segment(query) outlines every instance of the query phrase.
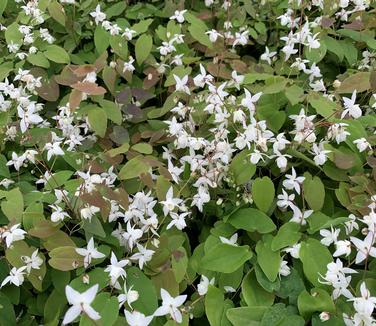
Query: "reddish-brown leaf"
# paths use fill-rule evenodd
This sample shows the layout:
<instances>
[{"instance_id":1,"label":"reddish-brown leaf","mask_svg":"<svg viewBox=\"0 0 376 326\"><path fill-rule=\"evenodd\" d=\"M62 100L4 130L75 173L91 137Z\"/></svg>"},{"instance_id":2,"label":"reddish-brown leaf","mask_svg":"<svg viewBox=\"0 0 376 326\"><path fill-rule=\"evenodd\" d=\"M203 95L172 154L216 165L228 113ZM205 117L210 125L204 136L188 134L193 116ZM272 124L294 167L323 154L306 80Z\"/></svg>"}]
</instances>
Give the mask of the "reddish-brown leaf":
<instances>
[{"instance_id":1,"label":"reddish-brown leaf","mask_svg":"<svg viewBox=\"0 0 376 326\"><path fill-rule=\"evenodd\" d=\"M80 82L73 84L72 87L73 88L89 95L103 95L106 93L106 89L102 87L97 85L96 83L86 82Z\"/></svg>"}]
</instances>

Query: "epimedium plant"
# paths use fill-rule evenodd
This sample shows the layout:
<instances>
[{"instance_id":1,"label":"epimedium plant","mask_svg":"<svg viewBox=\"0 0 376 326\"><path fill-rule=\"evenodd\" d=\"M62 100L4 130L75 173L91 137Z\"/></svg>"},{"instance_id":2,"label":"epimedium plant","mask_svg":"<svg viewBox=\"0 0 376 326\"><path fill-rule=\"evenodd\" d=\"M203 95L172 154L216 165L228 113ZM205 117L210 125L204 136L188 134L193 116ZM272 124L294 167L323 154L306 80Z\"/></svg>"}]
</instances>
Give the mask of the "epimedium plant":
<instances>
[{"instance_id":1,"label":"epimedium plant","mask_svg":"<svg viewBox=\"0 0 376 326\"><path fill-rule=\"evenodd\" d=\"M127 325L134 326L183 324L220 326L273 325L374 325L373 311L376 303L375 263L376 189L375 129L376 83L375 2L364 0L215 0L193 1L1 0L0 5L0 177L0 325Z\"/></svg>"}]
</instances>

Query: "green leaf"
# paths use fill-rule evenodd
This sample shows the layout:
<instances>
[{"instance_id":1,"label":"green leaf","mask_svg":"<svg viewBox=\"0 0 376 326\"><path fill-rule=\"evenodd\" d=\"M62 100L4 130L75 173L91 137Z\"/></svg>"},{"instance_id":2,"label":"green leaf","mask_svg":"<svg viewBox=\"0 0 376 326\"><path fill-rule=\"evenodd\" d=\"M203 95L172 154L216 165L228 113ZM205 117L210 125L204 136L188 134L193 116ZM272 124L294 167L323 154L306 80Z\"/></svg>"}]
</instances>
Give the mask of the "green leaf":
<instances>
[{"instance_id":1,"label":"green leaf","mask_svg":"<svg viewBox=\"0 0 376 326\"><path fill-rule=\"evenodd\" d=\"M4 33L6 41L8 45L12 43L15 44L22 45L23 41L23 35L19 30L19 25L15 22L8 26Z\"/></svg>"},{"instance_id":2,"label":"green leaf","mask_svg":"<svg viewBox=\"0 0 376 326\"><path fill-rule=\"evenodd\" d=\"M205 254L201 261L201 267L210 270L225 273L231 273L235 271L247 261L252 257L252 252L250 251L248 246L235 246L227 244L221 243L212 248L207 252Z\"/></svg>"},{"instance_id":3,"label":"green leaf","mask_svg":"<svg viewBox=\"0 0 376 326\"><path fill-rule=\"evenodd\" d=\"M320 312L324 311L334 313L336 310L336 308L331 297L325 290L318 288L311 289L311 294L306 291L304 291L299 295L298 300L298 308L300 313L303 317L307 318L311 316L313 312Z\"/></svg>"},{"instance_id":4,"label":"green leaf","mask_svg":"<svg viewBox=\"0 0 376 326\"><path fill-rule=\"evenodd\" d=\"M281 76L273 76L271 77L266 79L265 82L265 87L263 90L263 94L275 94L280 92L284 90L288 82L289 81L285 78Z\"/></svg>"},{"instance_id":5,"label":"green leaf","mask_svg":"<svg viewBox=\"0 0 376 326\"><path fill-rule=\"evenodd\" d=\"M338 58L340 62L344 59L345 53L344 49L341 43L342 42L340 42L333 38L328 36L325 36L319 40L323 42L326 44L327 50L337 55Z\"/></svg>"},{"instance_id":6,"label":"green leaf","mask_svg":"<svg viewBox=\"0 0 376 326\"><path fill-rule=\"evenodd\" d=\"M301 247L299 253L300 259L303 265L304 273L309 281L314 285L318 287L324 287L319 281L320 275L325 275L327 269L327 265L333 260L332 256L327 247L322 244L316 239L309 238L307 241L301 243Z\"/></svg>"},{"instance_id":7,"label":"green leaf","mask_svg":"<svg viewBox=\"0 0 376 326\"><path fill-rule=\"evenodd\" d=\"M308 47L305 47L305 48L304 52L307 59L311 62L318 63L325 57L327 50L326 44L324 42L320 42L320 47L316 49L311 49L310 51Z\"/></svg>"},{"instance_id":8,"label":"green leaf","mask_svg":"<svg viewBox=\"0 0 376 326\"><path fill-rule=\"evenodd\" d=\"M94 42L96 50L98 54L102 54L107 49L110 44L110 34L104 30L104 29L101 25L97 25L97 26L94 33Z\"/></svg>"},{"instance_id":9,"label":"green leaf","mask_svg":"<svg viewBox=\"0 0 376 326\"><path fill-rule=\"evenodd\" d=\"M241 208L230 215L227 221L229 223L235 227L239 229L243 229L250 232L257 232L262 234L267 233L274 231L276 227L271 218L264 213L256 209L252 208Z\"/></svg>"},{"instance_id":10,"label":"green leaf","mask_svg":"<svg viewBox=\"0 0 376 326\"><path fill-rule=\"evenodd\" d=\"M8 219L10 221L14 220L19 223L21 222L23 213L24 203L23 196L18 187L10 191L6 192L5 193L5 198L6 199L1 202L1 208L3 212Z\"/></svg>"},{"instance_id":11,"label":"green leaf","mask_svg":"<svg viewBox=\"0 0 376 326\"><path fill-rule=\"evenodd\" d=\"M119 178L122 180L131 179L139 176L144 173L148 173L150 166L142 159L142 155L140 155L135 157L130 160L123 166L119 172Z\"/></svg>"},{"instance_id":12,"label":"green leaf","mask_svg":"<svg viewBox=\"0 0 376 326\"><path fill-rule=\"evenodd\" d=\"M251 152L247 150L243 150L235 156L232 160L230 164L229 170L232 174L234 178L237 185L241 185L247 183L252 177L256 171L256 166L251 163L249 157L250 153Z\"/></svg>"},{"instance_id":13,"label":"green leaf","mask_svg":"<svg viewBox=\"0 0 376 326\"><path fill-rule=\"evenodd\" d=\"M304 197L308 204L309 204L310 208L316 211L320 210L323 207L325 198L325 187L320 178L316 176L312 177L307 171L304 175L305 179L303 185L304 193Z\"/></svg>"},{"instance_id":14,"label":"green leaf","mask_svg":"<svg viewBox=\"0 0 376 326\"><path fill-rule=\"evenodd\" d=\"M279 250L285 247L290 246L296 243L297 243L301 236L300 229L300 225L297 223L290 222L292 223L287 223L282 225L278 231L277 235L273 238L271 245L271 249L274 251Z\"/></svg>"},{"instance_id":15,"label":"green leaf","mask_svg":"<svg viewBox=\"0 0 376 326\"><path fill-rule=\"evenodd\" d=\"M45 186L45 190L51 190L61 186L68 180L69 180L73 173L72 171L65 170L54 173L48 180L48 181Z\"/></svg>"},{"instance_id":16,"label":"green leaf","mask_svg":"<svg viewBox=\"0 0 376 326\"><path fill-rule=\"evenodd\" d=\"M177 283L179 283L183 281L187 271L188 261L187 253L185 249L183 247L179 247L179 248L173 251L171 260L172 268Z\"/></svg>"},{"instance_id":17,"label":"green leaf","mask_svg":"<svg viewBox=\"0 0 376 326\"><path fill-rule=\"evenodd\" d=\"M348 77L344 80L342 82L340 86L337 90L338 94L347 93L352 93L355 89L359 93L367 91L371 88L370 81L370 72L358 72Z\"/></svg>"},{"instance_id":18,"label":"green leaf","mask_svg":"<svg viewBox=\"0 0 376 326\"><path fill-rule=\"evenodd\" d=\"M109 41L111 47L116 54L119 55L120 58L127 61L129 60L128 55L128 44L124 37L123 37L119 35L113 35L115 36L110 36Z\"/></svg>"},{"instance_id":19,"label":"green leaf","mask_svg":"<svg viewBox=\"0 0 376 326\"><path fill-rule=\"evenodd\" d=\"M38 202L34 202L29 205L25 210L22 217L22 224L25 230L28 231L34 227L40 221L45 219L43 213L44 209L43 208L43 204Z\"/></svg>"},{"instance_id":20,"label":"green leaf","mask_svg":"<svg viewBox=\"0 0 376 326\"><path fill-rule=\"evenodd\" d=\"M259 240L256 246L257 261L260 266L262 270L270 281L273 282L275 281L278 275L279 270L281 261L281 259L279 251L274 251L271 249L271 245L273 238L271 235L265 235L262 240Z\"/></svg>"},{"instance_id":21,"label":"green leaf","mask_svg":"<svg viewBox=\"0 0 376 326\"><path fill-rule=\"evenodd\" d=\"M308 97L308 101L311 106L315 109L317 113L324 117L329 119L331 121L337 109L337 106L335 102L330 100L327 98L316 92L311 92Z\"/></svg>"},{"instance_id":22,"label":"green leaf","mask_svg":"<svg viewBox=\"0 0 376 326\"><path fill-rule=\"evenodd\" d=\"M304 326L305 320L301 317L293 314L292 309L288 309L283 303L278 303L267 310L263 316L260 326L267 326L271 325L280 326Z\"/></svg>"},{"instance_id":23,"label":"green leaf","mask_svg":"<svg viewBox=\"0 0 376 326\"><path fill-rule=\"evenodd\" d=\"M128 143L124 143L124 144L117 148L114 148L110 150L107 152L110 156L110 157L114 157L120 154L127 153L130 147Z\"/></svg>"},{"instance_id":24,"label":"green leaf","mask_svg":"<svg viewBox=\"0 0 376 326\"><path fill-rule=\"evenodd\" d=\"M188 12L185 15L186 20L190 23L188 30L192 37L196 40L203 45L204 45L209 48L210 48L214 47L206 33L209 30L205 23L200 19L199 19L192 14Z\"/></svg>"},{"instance_id":25,"label":"green leaf","mask_svg":"<svg viewBox=\"0 0 376 326\"><path fill-rule=\"evenodd\" d=\"M158 306L157 292L155 288L149 278L145 276L143 272L136 267L131 267L127 269L127 287L133 286L132 289L138 291L140 295L137 301L132 304L133 307L146 315L150 315L154 313Z\"/></svg>"},{"instance_id":26,"label":"green leaf","mask_svg":"<svg viewBox=\"0 0 376 326\"><path fill-rule=\"evenodd\" d=\"M6 165L8 160L6 158L4 155L0 154L0 176L7 178L11 178L10 177L9 167Z\"/></svg>"},{"instance_id":27,"label":"green leaf","mask_svg":"<svg viewBox=\"0 0 376 326\"><path fill-rule=\"evenodd\" d=\"M150 144L146 143L139 143L132 146L131 149L143 154L152 154L153 150L152 146Z\"/></svg>"},{"instance_id":28,"label":"green leaf","mask_svg":"<svg viewBox=\"0 0 376 326\"><path fill-rule=\"evenodd\" d=\"M151 51L153 43L153 40L151 36L147 34L142 34L137 40L135 46L136 62L140 65L144 62L149 55Z\"/></svg>"},{"instance_id":29,"label":"green leaf","mask_svg":"<svg viewBox=\"0 0 376 326\"><path fill-rule=\"evenodd\" d=\"M291 87L286 88L285 93L286 96L292 105L298 104L299 103L303 101L304 97L304 90L300 87L296 85L292 85Z\"/></svg>"},{"instance_id":30,"label":"green leaf","mask_svg":"<svg viewBox=\"0 0 376 326\"><path fill-rule=\"evenodd\" d=\"M79 255L75 250L75 247L67 246L63 246L54 249L48 253L51 258L49 261L49 265L54 268L61 271L69 271L81 266L83 266L83 256Z\"/></svg>"},{"instance_id":31,"label":"green leaf","mask_svg":"<svg viewBox=\"0 0 376 326\"><path fill-rule=\"evenodd\" d=\"M271 306L274 301L274 294L268 292L264 290L264 288L259 285L254 272L249 272L243 280L241 287L242 291L242 295L244 300L248 306Z\"/></svg>"},{"instance_id":32,"label":"green leaf","mask_svg":"<svg viewBox=\"0 0 376 326\"><path fill-rule=\"evenodd\" d=\"M55 0L53 0L48 6L48 10L51 17L56 21L63 26L65 26L65 22L66 18L65 12L63 6Z\"/></svg>"},{"instance_id":33,"label":"green leaf","mask_svg":"<svg viewBox=\"0 0 376 326\"><path fill-rule=\"evenodd\" d=\"M262 318L268 307L260 306L258 307L244 307L234 308L228 309L226 315L230 322L235 326L259 326Z\"/></svg>"},{"instance_id":34,"label":"green leaf","mask_svg":"<svg viewBox=\"0 0 376 326\"><path fill-rule=\"evenodd\" d=\"M255 179L252 184L252 195L254 202L259 209L264 212L268 212L272 204L274 199L275 193L274 185L270 178L265 176L266 177Z\"/></svg>"},{"instance_id":35,"label":"green leaf","mask_svg":"<svg viewBox=\"0 0 376 326\"><path fill-rule=\"evenodd\" d=\"M305 285L300 275L296 269L295 268L291 268L291 273L288 275L281 278L280 287L277 291L277 295L282 298L285 299L285 298L289 298L289 302L295 304L300 293L304 290L305 290Z\"/></svg>"},{"instance_id":36,"label":"green leaf","mask_svg":"<svg viewBox=\"0 0 376 326\"><path fill-rule=\"evenodd\" d=\"M106 287L108 285L109 277L108 273L104 271L104 268L99 268L97 267L89 272L81 275L71 281L69 285L75 289L80 292L83 292L87 290L91 287L96 284L98 284L99 288L98 292L99 291ZM84 283L84 276L88 282L87 284L86 280Z\"/></svg>"},{"instance_id":37,"label":"green leaf","mask_svg":"<svg viewBox=\"0 0 376 326\"><path fill-rule=\"evenodd\" d=\"M0 325L9 326L16 326L17 324L16 318L13 306L7 297L7 296L0 292Z\"/></svg>"},{"instance_id":38,"label":"green leaf","mask_svg":"<svg viewBox=\"0 0 376 326\"><path fill-rule=\"evenodd\" d=\"M55 320L58 320L63 311L65 305L66 305L67 301L65 295L65 293L62 294L55 289L54 288L46 301L44 308L44 319L45 323L52 322Z\"/></svg>"},{"instance_id":39,"label":"green leaf","mask_svg":"<svg viewBox=\"0 0 376 326\"><path fill-rule=\"evenodd\" d=\"M46 57L51 61L58 63L64 64L64 63L68 64L70 63L70 59L69 55L62 47L55 45L48 45L45 50L44 53L45 57Z\"/></svg>"},{"instance_id":40,"label":"green leaf","mask_svg":"<svg viewBox=\"0 0 376 326\"><path fill-rule=\"evenodd\" d=\"M88 220L86 218L83 222L83 229L90 235L96 235L102 238L106 238L106 234L101 223L97 217L96 216L92 216L91 220Z\"/></svg>"},{"instance_id":41,"label":"green leaf","mask_svg":"<svg viewBox=\"0 0 376 326\"><path fill-rule=\"evenodd\" d=\"M5 10L7 6L8 0L2 0L0 4L0 16L2 15Z\"/></svg>"},{"instance_id":42,"label":"green leaf","mask_svg":"<svg viewBox=\"0 0 376 326\"><path fill-rule=\"evenodd\" d=\"M54 287L54 290L58 291L61 294L59 295L65 296L65 286L69 284L70 280L70 272L65 272L54 269L50 269L52 283Z\"/></svg>"},{"instance_id":43,"label":"green leaf","mask_svg":"<svg viewBox=\"0 0 376 326\"><path fill-rule=\"evenodd\" d=\"M222 317L224 306L224 295L222 291L212 285L210 285L209 284L207 293L205 297L205 312L210 324L210 326L221 326Z\"/></svg>"},{"instance_id":44,"label":"green leaf","mask_svg":"<svg viewBox=\"0 0 376 326\"><path fill-rule=\"evenodd\" d=\"M137 34L141 34L147 31L149 27L153 21L153 19L144 19L146 20L141 20L141 21L135 24L131 27L131 31L132 30L136 31Z\"/></svg>"},{"instance_id":45,"label":"green leaf","mask_svg":"<svg viewBox=\"0 0 376 326\"><path fill-rule=\"evenodd\" d=\"M38 52L34 54L28 54L27 59L27 61L34 65L39 66L45 68L49 68L50 66L50 64L48 60L42 52Z\"/></svg>"},{"instance_id":46,"label":"green leaf","mask_svg":"<svg viewBox=\"0 0 376 326\"><path fill-rule=\"evenodd\" d=\"M312 234L322 229L333 227L344 223L348 221L350 219L347 217L341 217L335 218L333 219L319 211L318 212L314 212L308 219L309 226L308 233Z\"/></svg>"},{"instance_id":47,"label":"green leaf","mask_svg":"<svg viewBox=\"0 0 376 326\"><path fill-rule=\"evenodd\" d=\"M118 125L121 125L122 121L122 115L120 107L115 103L111 101L107 100L98 100L98 102L103 110L104 110L108 119L112 121Z\"/></svg>"},{"instance_id":48,"label":"green leaf","mask_svg":"<svg viewBox=\"0 0 376 326\"><path fill-rule=\"evenodd\" d=\"M88 112L88 119L90 127L92 128L97 135L103 138L105 136L107 128L107 115L105 111L101 108L97 107L92 107Z\"/></svg>"},{"instance_id":49,"label":"green leaf","mask_svg":"<svg viewBox=\"0 0 376 326\"><path fill-rule=\"evenodd\" d=\"M91 306L99 313L101 317L100 321L101 321L102 325L110 326L114 325L117 319L119 314L118 301L115 296L110 296L110 293L106 292L107 293L99 293L96 297ZM80 321L80 326L92 326L93 324L92 320L88 317L86 315L82 315Z\"/></svg>"}]
</instances>

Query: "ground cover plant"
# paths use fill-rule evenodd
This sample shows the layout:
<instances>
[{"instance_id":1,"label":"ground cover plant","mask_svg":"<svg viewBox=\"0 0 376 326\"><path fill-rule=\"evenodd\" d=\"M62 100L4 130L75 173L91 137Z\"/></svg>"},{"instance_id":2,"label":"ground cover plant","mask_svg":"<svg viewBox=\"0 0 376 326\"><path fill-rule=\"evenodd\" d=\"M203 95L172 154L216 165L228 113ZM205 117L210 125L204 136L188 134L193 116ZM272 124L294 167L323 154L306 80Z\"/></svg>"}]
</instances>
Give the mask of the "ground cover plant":
<instances>
[{"instance_id":1,"label":"ground cover plant","mask_svg":"<svg viewBox=\"0 0 376 326\"><path fill-rule=\"evenodd\" d=\"M291 326L308 325L375 325L376 283L376 159L374 155L376 118L376 2L364 0L163 0L143 1L119 0L0 0L0 325L131 325Z\"/></svg>"}]
</instances>

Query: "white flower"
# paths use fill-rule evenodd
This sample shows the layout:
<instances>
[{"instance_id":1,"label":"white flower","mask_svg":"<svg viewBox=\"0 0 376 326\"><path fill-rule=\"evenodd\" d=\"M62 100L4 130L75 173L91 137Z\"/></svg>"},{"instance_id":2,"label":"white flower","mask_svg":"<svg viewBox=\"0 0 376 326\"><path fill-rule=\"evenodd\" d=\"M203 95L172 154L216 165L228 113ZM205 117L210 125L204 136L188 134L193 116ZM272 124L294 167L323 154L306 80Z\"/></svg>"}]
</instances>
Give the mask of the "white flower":
<instances>
[{"instance_id":1,"label":"white flower","mask_svg":"<svg viewBox=\"0 0 376 326\"><path fill-rule=\"evenodd\" d=\"M235 84L234 85L238 90L240 89L240 85L244 80L245 77L242 75L238 75L236 71L235 70L231 72L233 73L231 74L232 78L231 84Z\"/></svg>"},{"instance_id":2,"label":"white flower","mask_svg":"<svg viewBox=\"0 0 376 326\"><path fill-rule=\"evenodd\" d=\"M336 249L337 250L333 253L333 257L337 257L342 255L349 256L351 252L351 245L350 241L346 240L340 240L335 243Z\"/></svg>"},{"instance_id":3,"label":"white flower","mask_svg":"<svg viewBox=\"0 0 376 326\"><path fill-rule=\"evenodd\" d=\"M167 192L165 201L163 201L159 202L163 205L163 212L166 217L170 212L171 212L177 207L182 204L183 200L179 198L173 198L173 187L171 186Z\"/></svg>"},{"instance_id":4,"label":"white flower","mask_svg":"<svg viewBox=\"0 0 376 326\"><path fill-rule=\"evenodd\" d=\"M299 243L295 244L291 247L289 247L283 250L287 253L290 254L293 258L298 259L300 258L299 254L301 246L301 245L302 244Z\"/></svg>"},{"instance_id":5,"label":"white flower","mask_svg":"<svg viewBox=\"0 0 376 326\"><path fill-rule=\"evenodd\" d=\"M124 310L125 315L127 322L129 325L130 326L148 326L152 320L153 318L153 316L146 316L143 314L137 311L130 312L126 310Z\"/></svg>"},{"instance_id":6,"label":"white flower","mask_svg":"<svg viewBox=\"0 0 376 326\"><path fill-rule=\"evenodd\" d=\"M102 12L101 11L99 3L96 7L95 12L91 12L90 15L91 16L95 19L95 23L97 24L105 20L106 18L106 14Z\"/></svg>"},{"instance_id":7,"label":"white flower","mask_svg":"<svg viewBox=\"0 0 376 326\"><path fill-rule=\"evenodd\" d=\"M215 278L212 278L209 282L209 279L204 275L202 275L201 278L200 282L197 286L197 290L200 296L202 296L206 294L208 290L209 284L214 286Z\"/></svg>"},{"instance_id":8,"label":"white flower","mask_svg":"<svg viewBox=\"0 0 376 326\"><path fill-rule=\"evenodd\" d=\"M261 160L264 161L263 156L268 157L266 154L260 152L259 150L255 149L254 150L251 154L250 157L250 162L255 165L259 163L258 162Z\"/></svg>"},{"instance_id":9,"label":"white flower","mask_svg":"<svg viewBox=\"0 0 376 326\"><path fill-rule=\"evenodd\" d=\"M249 109L249 110L252 115L254 114L256 110L255 103L259 100L263 93L262 92L256 93L256 94L252 96L252 94L246 89L244 89L245 94L245 98L242 99L241 104L243 106Z\"/></svg>"},{"instance_id":10,"label":"white flower","mask_svg":"<svg viewBox=\"0 0 376 326\"><path fill-rule=\"evenodd\" d=\"M50 207L54 210L51 215L51 221L54 222L58 222L63 221L65 217L68 217L69 219L69 214L63 211L63 210L60 206L54 205L49 205L49 207Z\"/></svg>"},{"instance_id":11,"label":"white flower","mask_svg":"<svg viewBox=\"0 0 376 326\"><path fill-rule=\"evenodd\" d=\"M129 248L132 249L137 242L137 240L141 238L143 234L143 231L140 229L135 228L135 226L131 226L130 222L128 222L127 225L127 232L124 232L123 235L122 235L125 240L126 241Z\"/></svg>"},{"instance_id":12,"label":"white flower","mask_svg":"<svg viewBox=\"0 0 376 326\"><path fill-rule=\"evenodd\" d=\"M284 187L289 190L290 190L294 189L299 195L300 193L300 186L303 182L305 179L305 177L297 177L294 167L292 167L292 172L289 176L289 174L284 175L288 178L283 181L283 187Z\"/></svg>"},{"instance_id":13,"label":"white flower","mask_svg":"<svg viewBox=\"0 0 376 326\"><path fill-rule=\"evenodd\" d=\"M13 267L10 272L10 275L5 278L2 283L0 287L0 288L7 284L8 283L16 285L18 287L23 284L24 280L25 269L27 269L27 266L23 266L19 268Z\"/></svg>"},{"instance_id":14,"label":"white flower","mask_svg":"<svg viewBox=\"0 0 376 326\"><path fill-rule=\"evenodd\" d=\"M372 148L368 141L364 138L360 138L353 141L354 145L355 143L358 149L360 153L366 150L367 149L372 149Z\"/></svg>"},{"instance_id":15,"label":"white flower","mask_svg":"<svg viewBox=\"0 0 376 326\"><path fill-rule=\"evenodd\" d=\"M100 208L95 206L88 205L80 210L81 217L84 219L86 219L91 220L92 216L100 211Z\"/></svg>"},{"instance_id":16,"label":"white flower","mask_svg":"<svg viewBox=\"0 0 376 326\"><path fill-rule=\"evenodd\" d=\"M26 159L27 158L23 155L19 156L16 154L18 153L12 152L12 159L5 164L8 166L9 166L13 165L16 170L19 171L19 170L23 165Z\"/></svg>"},{"instance_id":17,"label":"white flower","mask_svg":"<svg viewBox=\"0 0 376 326\"><path fill-rule=\"evenodd\" d=\"M350 98L344 97L343 98L345 109L342 113L341 115L341 119L342 119L348 114L355 119L356 119L362 116L362 111L357 103L356 105L355 103L356 99L356 95L357 91L355 89L352 94L351 100Z\"/></svg>"},{"instance_id":18,"label":"white flower","mask_svg":"<svg viewBox=\"0 0 376 326\"><path fill-rule=\"evenodd\" d=\"M375 241L375 236L373 232L368 232L367 236L366 237L363 241L355 237L350 237L351 242L356 246L357 250L356 260L355 263L358 264L363 261L369 256L376 257L376 248L372 247Z\"/></svg>"},{"instance_id":19,"label":"white flower","mask_svg":"<svg viewBox=\"0 0 376 326\"><path fill-rule=\"evenodd\" d=\"M40 267L43 263L43 259L38 256L38 249L37 249L32 253L31 257L27 256L21 256L21 258L26 265L26 269L29 274L31 271L31 269L40 269Z\"/></svg>"},{"instance_id":20,"label":"white flower","mask_svg":"<svg viewBox=\"0 0 376 326\"><path fill-rule=\"evenodd\" d=\"M137 244L137 249L138 247L139 252L134 254L130 257L131 260L135 260L139 262L138 263L141 270L142 269L145 263L150 261L155 251L153 250L148 249L139 244Z\"/></svg>"},{"instance_id":21,"label":"white flower","mask_svg":"<svg viewBox=\"0 0 376 326\"><path fill-rule=\"evenodd\" d=\"M182 230L187 226L184 218L190 214L190 212L186 212L184 213L178 214L174 212L170 212L170 217L171 215L172 220L167 226L166 228L167 230L174 226L179 230Z\"/></svg>"},{"instance_id":22,"label":"white flower","mask_svg":"<svg viewBox=\"0 0 376 326\"><path fill-rule=\"evenodd\" d=\"M315 155L314 157L314 161L317 166L320 166L324 164L327 160L327 154L328 154L332 151L328 150L325 150L323 146L325 145L321 142L318 146L315 142L312 146L312 151L311 153Z\"/></svg>"},{"instance_id":23,"label":"white flower","mask_svg":"<svg viewBox=\"0 0 376 326\"><path fill-rule=\"evenodd\" d=\"M20 128L22 133L25 133L29 126L33 124L38 124L42 122L44 120L36 113L35 112L36 108L35 105L30 105L27 110L25 110L20 106L17 107L18 116L21 118L20 123Z\"/></svg>"},{"instance_id":24,"label":"white flower","mask_svg":"<svg viewBox=\"0 0 376 326\"><path fill-rule=\"evenodd\" d=\"M206 71L203 65L200 62L200 74L199 74L193 78L194 85L198 87L204 87L206 83L208 83L212 82L214 78L210 74L206 74Z\"/></svg>"},{"instance_id":25,"label":"white flower","mask_svg":"<svg viewBox=\"0 0 376 326\"><path fill-rule=\"evenodd\" d=\"M121 35L124 37L128 40L132 40L133 36L133 34L137 34L137 32L128 28L125 28L124 31L125 32Z\"/></svg>"},{"instance_id":26,"label":"white flower","mask_svg":"<svg viewBox=\"0 0 376 326\"><path fill-rule=\"evenodd\" d=\"M330 231L325 229L320 230L320 234L323 238L320 242L326 246L330 246L332 243L336 243L337 241L338 236L340 232L340 229L333 229L332 226Z\"/></svg>"},{"instance_id":27,"label":"white flower","mask_svg":"<svg viewBox=\"0 0 376 326\"><path fill-rule=\"evenodd\" d=\"M320 34L318 33L312 36L311 35L307 35L307 41L306 45L308 46L309 50L314 49L320 48L320 42L315 38Z\"/></svg>"},{"instance_id":28,"label":"white flower","mask_svg":"<svg viewBox=\"0 0 376 326\"><path fill-rule=\"evenodd\" d=\"M94 241L93 236L89 241L86 249L84 248L75 248L75 250L79 255L84 256L84 267L86 268L90 265L92 258L97 259L103 258L106 256L105 255L97 250L94 246Z\"/></svg>"},{"instance_id":29,"label":"white flower","mask_svg":"<svg viewBox=\"0 0 376 326\"><path fill-rule=\"evenodd\" d=\"M5 178L3 178L0 182L0 186L2 186L6 188L7 190L8 188L11 184L16 183L13 180Z\"/></svg>"},{"instance_id":30,"label":"white flower","mask_svg":"<svg viewBox=\"0 0 376 326\"><path fill-rule=\"evenodd\" d=\"M277 196L278 200L277 202L277 206L284 210L285 209L288 207L293 208L291 207L295 206L293 202L295 198L295 194L291 194L289 195L283 188L282 190L282 194L280 194Z\"/></svg>"},{"instance_id":31,"label":"white flower","mask_svg":"<svg viewBox=\"0 0 376 326\"><path fill-rule=\"evenodd\" d=\"M174 13L174 15L170 17L170 20L175 20L180 23L183 23L185 21L184 16L184 14L188 11L186 10L178 11L177 9Z\"/></svg>"},{"instance_id":32,"label":"white flower","mask_svg":"<svg viewBox=\"0 0 376 326\"><path fill-rule=\"evenodd\" d=\"M205 34L209 35L209 40L213 43L215 43L217 41L218 37L223 37L219 32L213 29L205 33Z\"/></svg>"},{"instance_id":33,"label":"white flower","mask_svg":"<svg viewBox=\"0 0 376 326\"><path fill-rule=\"evenodd\" d=\"M210 201L210 195L206 187L202 186L199 186L198 191L198 193L193 196L192 205L193 206L197 206L197 207L201 213L203 210L203 205L208 202Z\"/></svg>"},{"instance_id":34,"label":"white flower","mask_svg":"<svg viewBox=\"0 0 376 326\"><path fill-rule=\"evenodd\" d=\"M342 123L336 123L329 127L327 136L328 136L329 139L335 139L337 143L338 144L346 140L347 136L351 134L350 133L346 131L346 126L347 128L348 124Z\"/></svg>"},{"instance_id":35,"label":"white flower","mask_svg":"<svg viewBox=\"0 0 376 326\"><path fill-rule=\"evenodd\" d=\"M306 220L313 212L313 210L307 210L302 213L302 211L296 206L295 206L291 209L293 209L293 216L290 220L290 222L293 222L298 223L302 225L306 225Z\"/></svg>"},{"instance_id":36,"label":"white flower","mask_svg":"<svg viewBox=\"0 0 376 326\"><path fill-rule=\"evenodd\" d=\"M349 299L349 301L353 301L353 303L354 307L357 312L357 313L362 314L367 316L371 316L375 308L376 302L376 297L372 297L369 291L366 287L365 281L361 283L360 289L361 293L361 297L358 297Z\"/></svg>"},{"instance_id":37,"label":"white flower","mask_svg":"<svg viewBox=\"0 0 376 326\"><path fill-rule=\"evenodd\" d=\"M98 283L81 294L68 285L64 288L68 303L73 306L69 308L65 314L63 321L63 325L71 323L83 312L90 318L93 320L99 320L101 317L97 311L93 309L91 305L95 298L98 290Z\"/></svg>"},{"instance_id":38,"label":"white flower","mask_svg":"<svg viewBox=\"0 0 376 326\"><path fill-rule=\"evenodd\" d=\"M219 236L220 241L225 244L234 245L232 246L237 246L238 234L237 233L233 234L230 238L231 239L224 238L226 237Z\"/></svg>"},{"instance_id":39,"label":"white flower","mask_svg":"<svg viewBox=\"0 0 376 326\"><path fill-rule=\"evenodd\" d=\"M22 224L14 224L10 229L6 231L1 234L1 238L4 239L5 237L5 241L8 248L10 247L12 243L16 241L22 240L26 237L24 236L27 232L19 228L19 226Z\"/></svg>"},{"instance_id":40,"label":"white flower","mask_svg":"<svg viewBox=\"0 0 376 326\"><path fill-rule=\"evenodd\" d=\"M139 295L138 291L134 290L132 290L133 285L128 289L127 290L126 282L124 282L124 293L123 293L118 296L119 308L126 302L131 307L132 307L131 304L139 299Z\"/></svg>"},{"instance_id":41,"label":"white flower","mask_svg":"<svg viewBox=\"0 0 376 326\"><path fill-rule=\"evenodd\" d=\"M181 295L174 298L165 290L162 288L161 290L162 306L158 308L157 309L154 313L154 316L163 316L169 314L170 314L171 318L177 322L177 323L181 323L182 321L182 315L179 309L178 309L185 301L187 297L187 295Z\"/></svg>"},{"instance_id":42,"label":"white flower","mask_svg":"<svg viewBox=\"0 0 376 326\"><path fill-rule=\"evenodd\" d=\"M321 321L324 322L330 319L330 314L327 312L321 312L319 316Z\"/></svg>"},{"instance_id":43,"label":"white flower","mask_svg":"<svg viewBox=\"0 0 376 326\"><path fill-rule=\"evenodd\" d=\"M111 285L115 286L118 289L119 285L117 281L120 276L123 279L127 278L126 277L126 272L123 268L129 263L129 259L125 259L118 261L116 256L112 251L110 260L111 264L109 265L108 265L104 271L109 273L109 275L111 278Z\"/></svg>"},{"instance_id":44,"label":"white flower","mask_svg":"<svg viewBox=\"0 0 376 326\"><path fill-rule=\"evenodd\" d=\"M185 93L189 95L191 94L189 89L187 85L188 81L188 75L186 75L180 79L180 77L174 74L173 75L176 83L175 87L175 91L178 92L180 91Z\"/></svg>"},{"instance_id":45,"label":"white flower","mask_svg":"<svg viewBox=\"0 0 376 326\"><path fill-rule=\"evenodd\" d=\"M281 259L280 266L278 274L283 276L288 276L291 272L290 267L286 264L288 264L288 262L284 260L282 260Z\"/></svg>"},{"instance_id":46,"label":"white flower","mask_svg":"<svg viewBox=\"0 0 376 326\"><path fill-rule=\"evenodd\" d=\"M260 56L260 60L262 60L268 62L269 65L271 65L271 59L278 53L274 51L272 52L270 52L268 47L265 47L265 52Z\"/></svg>"},{"instance_id":47,"label":"white flower","mask_svg":"<svg viewBox=\"0 0 376 326\"><path fill-rule=\"evenodd\" d=\"M129 56L129 60L128 62L124 62L123 71L123 73L127 71L132 72L136 69L135 68L133 64L134 60L135 61L133 57L131 56Z\"/></svg>"}]
</instances>

